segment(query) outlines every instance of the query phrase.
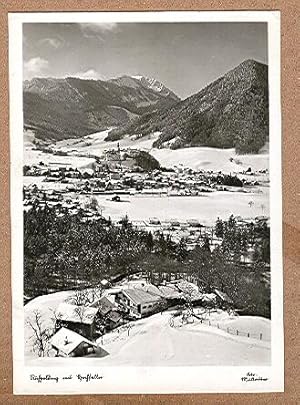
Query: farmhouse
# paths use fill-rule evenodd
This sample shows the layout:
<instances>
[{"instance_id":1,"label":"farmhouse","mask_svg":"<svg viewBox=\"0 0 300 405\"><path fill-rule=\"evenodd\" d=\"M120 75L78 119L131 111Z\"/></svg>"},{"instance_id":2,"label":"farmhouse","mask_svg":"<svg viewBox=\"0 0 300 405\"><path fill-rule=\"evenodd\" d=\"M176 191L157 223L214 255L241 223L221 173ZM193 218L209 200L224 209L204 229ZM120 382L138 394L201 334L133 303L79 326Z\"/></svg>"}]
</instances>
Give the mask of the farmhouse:
<instances>
[{"instance_id":1,"label":"farmhouse","mask_svg":"<svg viewBox=\"0 0 300 405\"><path fill-rule=\"evenodd\" d=\"M122 315L117 309L116 305L114 305L107 297L103 297L91 304L91 307L96 308L98 308L98 314L103 327L107 330L110 330L118 326L122 323L122 319L123 319Z\"/></svg>"},{"instance_id":2,"label":"farmhouse","mask_svg":"<svg viewBox=\"0 0 300 405\"><path fill-rule=\"evenodd\" d=\"M95 335L96 331L96 324L99 318L98 313L98 308L89 307L85 306L79 306L70 304L64 302L59 305L57 311L56 330L60 329L61 327L65 327L82 335L87 338L91 338Z\"/></svg>"},{"instance_id":3,"label":"farmhouse","mask_svg":"<svg viewBox=\"0 0 300 405\"><path fill-rule=\"evenodd\" d=\"M118 202L122 201L121 200L121 199L119 195L114 195L111 199L111 201Z\"/></svg>"},{"instance_id":4,"label":"farmhouse","mask_svg":"<svg viewBox=\"0 0 300 405\"><path fill-rule=\"evenodd\" d=\"M116 307L114 305L107 297L100 297L102 298L98 299L91 304L90 307L97 308L98 308L99 313L101 316L105 316Z\"/></svg>"},{"instance_id":5,"label":"farmhouse","mask_svg":"<svg viewBox=\"0 0 300 405\"><path fill-rule=\"evenodd\" d=\"M140 318L148 315L153 313L157 311L159 306L162 302L162 297L155 295L137 288L133 288L124 290L117 293L115 298L116 302L121 305L129 316Z\"/></svg>"},{"instance_id":6,"label":"farmhouse","mask_svg":"<svg viewBox=\"0 0 300 405\"><path fill-rule=\"evenodd\" d=\"M109 354L103 349L96 344L75 332L64 327L63 327L51 338L50 343L52 347L56 352L56 357L73 357L92 356L103 357Z\"/></svg>"}]
</instances>

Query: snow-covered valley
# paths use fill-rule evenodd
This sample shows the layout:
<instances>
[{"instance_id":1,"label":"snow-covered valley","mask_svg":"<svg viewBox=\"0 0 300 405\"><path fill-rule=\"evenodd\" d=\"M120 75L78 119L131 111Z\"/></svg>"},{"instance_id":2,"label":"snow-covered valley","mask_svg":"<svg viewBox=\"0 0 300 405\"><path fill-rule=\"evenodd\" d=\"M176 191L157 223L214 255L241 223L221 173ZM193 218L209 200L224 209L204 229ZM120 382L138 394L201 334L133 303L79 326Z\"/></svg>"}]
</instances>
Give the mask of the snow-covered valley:
<instances>
[{"instance_id":1,"label":"snow-covered valley","mask_svg":"<svg viewBox=\"0 0 300 405\"><path fill-rule=\"evenodd\" d=\"M243 174L244 179L253 181L258 179L264 186L257 186L242 190L231 190L235 192L219 191L211 193L204 193L200 196L179 196L128 195L122 203L117 204L105 195L95 195L105 216L119 221L126 214L133 220L142 221L154 215L162 220L178 219L195 218L207 225L213 224L217 217L227 219L231 214L245 218L254 218L261 215L269 215L269 197L268 174L258 174L260 171L268 171L268 153L264 152L256 155L236 155L234 149L222 149L203 147L197 147L174 150L153 148L152 144L158 138L159 133L137 139L133 137L129 137L116 141L110 142L104 141L109 130L87 136L81 139L70 139L54 143L53 147L57 151L68 154L66 157L43 152L34 148L32 141L34 136L27 131L24 146L24 164L37 164L42 161L45 165L54 166L65 165L75 167L81 170L89 170L95 161L96 156L103 156L104 151L128 148L146 151L158 160L161 166L172 168L188 167L194 170L226 174L244 173L250 166L252 171L251 175ZM33 176L24 177L24 185L37 184L40 189L54 188L53 189L65 188L67 186L58 182L50 183L44 182L43 176L31 177ZM234 197L235 204L231 204Z\"/></svg>"},{"instance_id":2,"label":"snow-covered valley","mask_svg":"<svg viewBox=\"0 0 300 405\"><path fill-rule=\"evenodd\" d=\"M73 163L74 166L82 167L89 162L74 159L84 159L79 157L78 154L101 156L105 150L112 149L116 150L119 144L120 148L131 148L145 150L152 154L159 162L162 166L169 167L182 165L197 170L201 169L205 170L220 171L227 173L245 170L250 166L255 171L268 169L269 154L265 151L260 154L237 155L234 149L222 149L206 147L197 147L185 148L174 150L165 148L161 149L153 148L152 145L159 137L159 133L155 133L141 138L131 137L126 137L117 141L104 141L110 131L108 130L86 136L80 139L69 139L57 142L54 146L56 150L68 152L74 158ZM56 157L52 155L48 157L47 154L41 153L32 149L32 142L29 140L24 143L24 164L38 163L39 159L47 158L53 159L53 164L56 160L63 161L67 157ZM27 132L26 139L30 139Z\"/></svg>"}]
</instances>

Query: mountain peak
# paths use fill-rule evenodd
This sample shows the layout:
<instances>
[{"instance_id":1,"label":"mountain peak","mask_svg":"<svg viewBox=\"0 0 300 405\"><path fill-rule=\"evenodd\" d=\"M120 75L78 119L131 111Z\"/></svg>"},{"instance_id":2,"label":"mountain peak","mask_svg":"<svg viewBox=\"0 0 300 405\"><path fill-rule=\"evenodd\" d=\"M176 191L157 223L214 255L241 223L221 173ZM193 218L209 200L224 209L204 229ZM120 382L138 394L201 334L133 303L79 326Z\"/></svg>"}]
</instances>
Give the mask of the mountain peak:
<instances>
[{"instance_id":1,"label":"mountain peak","mask_svg":"<svg viewBox=\"0 0 300 405\"><path fill-rule=\"evenodd\" d=\"M109 80L109 81L121 85L119 86L124 86L136 88L142 87L152 91L159 94L165 98L167 97L173 99L174 101L178 101L181 99L177 95L155 78L150 78L143 75L139 74L137 75L125 75Z\"/></svg>"},{"instance_id":2,"label":"mountain peak","mask_svg":"<svg viewBox=\"0 0 300 405\"><path fill-rule=\"evenodd\" d=\"M147 135L156 131L162 133L152 146L157 147L170 147L174 149L190 146L204 146L224 148L236 148L237 153L257 153L264 144L268 137L268 66L249 58L195 94L163 111L154 111L153 113L131 122L123 128L111 132L110 136L115 138L127 135L134 135L138 134Z\"/></svg>"},{"instance_id":3,"label":"mountain peak","mask_svg":"<svg viewBox=\"0 0 300 405\"><path fill-rule=\"evenodd\" d=\"M268 69L267 65L257 61L253 59L247 59L242 62L237 66L228 72L225 76L235 75L239 77L240 75L255 76L265 75Z\"/></svg>"},{"instance_id":4,"label":"mountain peak","mask_svg":"<svg viewBox=\"0 0 300 405\"><path fill-rule=\"evenodd\" d=\"M139 80L124 76L123 77L107 81L84 79L75 77L59 78L35 78L29 81L24 81L23 85L24 107L24 123L27 128L35 128L36 137L44 138L59 139L80 137L109 128L125 124L145 113L150 113L154 111L169 108L177 102L178 98L169 91L161 92L156 92L148 86L142 85Z\"/></svg>"}]
</instances>

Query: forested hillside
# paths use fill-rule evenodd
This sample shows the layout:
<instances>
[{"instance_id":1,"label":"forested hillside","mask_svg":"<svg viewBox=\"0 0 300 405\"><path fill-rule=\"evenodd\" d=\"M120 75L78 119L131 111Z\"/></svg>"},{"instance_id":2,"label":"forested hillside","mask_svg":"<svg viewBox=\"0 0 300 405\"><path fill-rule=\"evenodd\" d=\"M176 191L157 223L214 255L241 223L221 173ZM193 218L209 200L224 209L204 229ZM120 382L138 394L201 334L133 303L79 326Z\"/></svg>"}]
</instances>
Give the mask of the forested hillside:
<instances>
[{"instance_id":1,"label":"forested hillside","mask_svg":"<svg viewBox=\"0 0 300 405\"><path fill-rule=\"evenodd\" d=\"M90 223L82 223L80 213L74 216L66 215L58 217L53 210L47 207L43 209L33 208L24 214L24 295L32 297L58 291L97 285L103 278L110 279L117 276L126 277L126 275L142 272L147 274L152 282L156 283L168 278L171 274L178 274L179 279L184 274L194 276L202 292L211 292L215 288L219 288L230 296L236 308L246 313L270 317L270 288L265 276L269 271L269 250L270 240L269 229L265 222L240 226L233 216L227 221L217 220L214 232L220 241L219 247L212 248L208 237L191 251L187 250L185 240L175 244L169 236L136 230L125 216L120 226L113 225L109 219ZM243 261L246 256L252 257L250 264Z\"/></svg>"},{"instance_id":2,"label":"forested hillside","mask_svg":"<svg viewBox=\"0 0 300 405\"><path fill-rule=\"evenodd\" d=\"M126 135L136 134L142 136L158 131L162 133L153 146L158 148L169 147L174 149L192 146L206 146L222 148L235 148L238 153L257 153L264 145L268 138L269 125L268 112L268 66L253 60L247 60L194 95L176 104L171 108L161 111L156 111L145 114L126 125L118 128L111 132L107 139L111 140L120 138Z\"/></svg>"}]
</instances>

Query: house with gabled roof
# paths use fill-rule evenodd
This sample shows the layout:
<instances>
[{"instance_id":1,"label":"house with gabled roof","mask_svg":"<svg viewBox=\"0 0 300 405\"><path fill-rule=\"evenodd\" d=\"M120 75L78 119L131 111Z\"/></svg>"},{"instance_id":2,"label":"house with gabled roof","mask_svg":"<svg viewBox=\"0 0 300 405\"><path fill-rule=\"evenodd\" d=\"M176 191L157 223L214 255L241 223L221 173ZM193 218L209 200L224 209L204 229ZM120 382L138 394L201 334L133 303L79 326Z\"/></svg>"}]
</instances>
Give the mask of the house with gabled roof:
<instances>
[{"instance_id":1,"label":"house with gabled roof","mask_svg":"<svg viewBox=\"0 0 300 405\"><path fill-rule=\"evenodd\" d=\"M56 330L60 329L61 327L65 327L78 333L83 336L87 338L91 338L95 335L96 331L96 325L98 318L98 308L96 308L85 306L78 306L64 302L59 304L56 313Z\"/></svg>"},{"instance_id":2,"label":"house with gabled roof","mask_svg":"<svg viewBox=\"0 0 300 405\"><path fill-rule=\"evenodd\" d=\"M108 313L114 309L115 309L115 305L106 297L104 296L94 301L89 307L98 308L100 314L103 316L107 315Z\"/></svg>"},{"instance_id":3,"label":"house with gabled roof","mask_svg":"<svg viewBox=\"0 0 300 405\"><path fill-rule=\"evenodd\" d=\"M122 323L122 319L123 319L122 315L118 309L118 307L113 303L105 296L97 300L91 304L91 307L98 308L98 315L100 316L103 327L107 330L107 329L110 330L118 326Z\"/></svg>"},{"instance_id":4,"label":"house with gabled roof","mask_svg":"<svg viewBox=\"0 0 300 405\"><path fill-rule=\"evenodd\" d=\"M71 330L64 327L62 327L54 334L50 340L51 347L56 351L56 357L73 357L92 356L103 357L109 354L106 351L90 340Z\"/></svg>"},{"instance_id":5,"label":"house with gabled roof","mask_svg":"<svg viewBox=\"0 0 300 405\"><path fill-rule=\"evenodd\" d=\"M116 294L115 300L124 310L128 315L133 317L140 318L149 315L158 311L160 306L163 301L161 296L155 295L151 293L138 288L134 288L130 289L124 289Z\"/></svg>"}]
</instances>

